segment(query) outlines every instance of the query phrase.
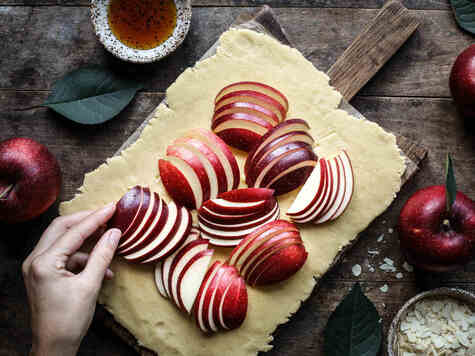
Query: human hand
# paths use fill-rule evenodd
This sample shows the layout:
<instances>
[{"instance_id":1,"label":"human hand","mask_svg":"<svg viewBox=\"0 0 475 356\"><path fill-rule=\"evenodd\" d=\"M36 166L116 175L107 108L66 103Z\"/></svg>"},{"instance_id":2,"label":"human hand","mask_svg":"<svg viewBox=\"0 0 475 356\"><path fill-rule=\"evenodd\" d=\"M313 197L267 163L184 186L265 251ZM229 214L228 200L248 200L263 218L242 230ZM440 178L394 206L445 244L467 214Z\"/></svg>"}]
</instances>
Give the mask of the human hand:
<instances>
[{"instance_id":1,"label":"human hand","mask_svg":"<svg viewBox=\"0 0 475 356\"><path fill-rule=\"evenodd\" d=\"M32 355L39 356L64 356L75 355L82 339L90 326L95 309L97 297L104 277L112 279L113 273L108 268L117 247L121 234L120 230L112 229L105 232L89 255L78 251L84 241L110 219L115 210L115 204L110 204L96 212L87 211L56 218L45 231L31 254L25 259L22 268L30 306L32 331L33 335Z\"/></svg>"}]
</instances>

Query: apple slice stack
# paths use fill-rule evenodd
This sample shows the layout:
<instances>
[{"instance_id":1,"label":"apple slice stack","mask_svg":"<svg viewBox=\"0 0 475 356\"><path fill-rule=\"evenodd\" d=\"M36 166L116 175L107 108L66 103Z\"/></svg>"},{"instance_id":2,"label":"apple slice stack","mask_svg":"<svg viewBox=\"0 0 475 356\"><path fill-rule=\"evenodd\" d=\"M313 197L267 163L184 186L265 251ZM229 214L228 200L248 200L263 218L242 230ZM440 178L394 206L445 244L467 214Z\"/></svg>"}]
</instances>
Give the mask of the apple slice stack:
<instances>
[{"instance_id":1,"label":"apple slice stack","mask_svg":"<svg viewBox=\"0 0 475 356\"><path fill-rule=\"evenodd\" d=\"M198 217L200 229L204 238L208 239L212 245L219 246L236 246L245 236L264 224L279 218L280 210L277 202L273 195L273 190L262 188L246 188L244 189L238 189L220 194L217 198L206 201L199 210Z\"/></svg>"},{"instance_id":2,"label":"apple slice stack","mask_svg":"<svg viewBox=\"0 0 475 356\"><path fill-rule=\"evenodd\" d=\"M204 332L216 332L220 330L230 330L239 327L243 322L246 316L248 303L247 289L244 280L240 277L236 268L220 261L216 261L208 271L202 283L195 302L194 309L194 314L197 325Z\"/></svg>"},{"instance_id":3,"label":"apple slice stack","mask_svg":"<svg viewBox=\"0 0 475 356\"><path fill-rule=\"evenodd\" d=\"M250 187L261 187L274 189L276 195L284 194L295 189L304 183L311 173L317 162L317 158L312 148L314 141L308 132L310 128L308 124L303 120L299 119L289 119L279 124L265 134L258 145L249 153L244 167L247 185Z\"/></svg>"},{"instance_id":4,"label":"apple slice stack","mask_svg":"<svg viewBox=\"0 0 475 356\"><path fill-rule=\"evenodd\" d=\"M162 296L166 298L170 298L178 308L190 314L195 300L212 258L213 250L208 249L208 244L207 240L201 239L198 230L193 228L183 244L178 251L161 262L157 263L155 270L155 280L159 291Z\"/></svg>"},{"instance_id":5,"label":"apple slice stack","mask_svg":"<svg viewBox=\"0 0 475 356\"><path fill-rule=\"evenodd\" d=\"M212 130L225 141L229 145L242 150L247 151L251 150L260 140L264 134L285 119L288 109L288 100L281 92L265 84L256 82L238 82L229 85L222 89L217 95L215 99L215 108L212 120Z\"/></svg>"},{"instance_id":6,"label":"apple slice stack","mask_svg":"<svg viewBox=\"0 0 475 356\"><path fill-rule=\"evenodd\" d=\"M236 267L244 278L251 286L268 284L282 281L293 275L302 267L306 260L307 254L298 229L293 223L282 220L278 220L266 224L248 235L232 252L228 260L229 265Z\"/></svg>"},{"instance_id":7,"label":"apple slice stack","mask_svg":"<svg viewBox=\"0 0 475 356\"><path fill-rule=\"evenodd\" d=\"M159 173L166 190L175 201L191 209L199 208L204 201L215 197L220 193L237 188L240 178L239 168L234 156L225 142L209 130L203 129L196 129L188 132L185 136L178 139L172 145L167 148L167 157L159 160Z\"/></svg>"},{"instance_id":8,"label":"apple slice stack","mask_svg":"<svg viewBox=\"0 0 475 356\"><path fill-rule=\"evenodd\" d=\"M137 186L127 192L119 201L116 206L116 211L108 226L120 229L123 233L117 250L119 255L132 262L145 263L155 262L168 256L181 246L190 231L192 221L190 212L185 207L179 207L173 202L167 204L155 193L150 192L150 189Z\"/></svg>"},{"instance_id":9,"label":"apple slice stack","mask_svg":"<svg viewBox=\"0 0 475 356\"><path fill-rule=\"evenodd\" d=\"M198 327L205 332L216 332L220 330L229 330L239 327L245 319L247 311L247 290L244 280L240 277L236 268L221 262L217 261L209 267L214 251L208 248L208 241L200 237L199 229L192 228L183 245L172 255L157 263L155 270L155 281L159 292L163 297L168 298L181 310L195 317Z\"/></svg>"},{"instance_id":10,"label":"apple slice stack","mask_svg":"<svg viewBox=\"0 0 475 356\"><path fill-rule=\"evenodd\" d=\"M354 176L350 158L347 152L344 150L336 156L329 160L321 158L302 188L291 206L286 213L294 222L303 223L312 222L318 224L333 220L339 217L346 209L350 203L353 194L354 186Z\"/></svg>"}]
</instances>

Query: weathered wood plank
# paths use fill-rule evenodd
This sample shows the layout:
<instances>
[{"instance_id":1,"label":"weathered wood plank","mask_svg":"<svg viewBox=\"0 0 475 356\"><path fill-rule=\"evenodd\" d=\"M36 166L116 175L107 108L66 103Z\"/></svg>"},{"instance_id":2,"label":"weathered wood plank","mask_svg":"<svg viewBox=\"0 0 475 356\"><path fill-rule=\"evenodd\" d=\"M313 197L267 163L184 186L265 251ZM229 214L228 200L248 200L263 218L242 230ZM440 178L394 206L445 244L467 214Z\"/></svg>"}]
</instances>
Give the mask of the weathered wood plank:
<instances>
[{"instance_id":1,"label":"weathered wood plank","mask_svg":"<svg viewBox=\"0 0 475 356\"><path fill-rule=\"evenodd\" d=\"M108 55L95 38L90 22L88 9L84 7L4 7L0 19L0 35L3 40L2 55L0 70L0 88L31 89L48 89L53 81L69 71L86 64L106 64L148 79L147 89L151 90L164 91L185 68L194 64L243 9L239 8L195 8L190 32L182 47L169 57L158 63L144 66L125 64ZM421 26L399 51L363 89L360 93L366 95L440 97L450 96L447 82L451 66L457 53L473 42L473 38L459 30L450 11L411 11L422 20ZM294 8L274 10L280 21L299 50L319 68L326 71L344 51L355 37L376 14L378 10L344 9L310 9Z\"/></svg>"},{"instance_id":2,"label":"weathered wood plank","mask_svg":"<svg viewBox=\"0 0 475 356\"><path fill-rule=\"evenodd\" d=\"M275 8L308 7L309 8L381 8L386 0L274 0L270 1L262 0L193 0L193 7L258 7L267 4ZM90 0L0 0L0 5L13 5L36 6L49 5L76 6L80 5L85 6L89 6ZM411 9L448 9L449 5L447 1L443 0L402 0L401 2L407 7Z\"/></svg>"},{"instance_id":3,"label":"weathered wood plank","mask_svg":"<svg viewBox=\"0 0 475 356\"><path fill-rule=\"evenodd\" d=\"M418 18L412 14L398 1L389 1L381 10L377 15L363 30L330 68L327 73L331 79L331 83L343 96L348 101L352 99L368 81L369 81L406 41L417 28L419 24Z\"/></svg>"}]
</instances>

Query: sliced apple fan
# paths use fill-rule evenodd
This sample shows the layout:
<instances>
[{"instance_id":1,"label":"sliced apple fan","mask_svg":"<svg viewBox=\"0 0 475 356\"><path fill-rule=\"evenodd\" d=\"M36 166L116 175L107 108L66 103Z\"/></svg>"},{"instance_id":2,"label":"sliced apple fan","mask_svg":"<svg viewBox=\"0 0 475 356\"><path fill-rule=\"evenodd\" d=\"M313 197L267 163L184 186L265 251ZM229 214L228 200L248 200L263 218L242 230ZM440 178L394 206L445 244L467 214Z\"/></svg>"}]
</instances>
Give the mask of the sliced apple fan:
<instances>
[{"instance_id":1,"label":"sliced apple fan","mask_svg":"<svg viewBox=\"0 0 475 356\"><path fill-rule=\"evenodd\" d=\"M261 139L266 133L285 119L288 109L288 102L285 96L277 90L265 84L254 82L238 82L227 86L220 91L215 99L215 108L212 120L212 130L228 144L236 148L246 151L250 151Z\"/></svg>"},{"instance_id":2,"label":"sliced apple fan","mask_svg":"<svg viewBox=\"0 0 475 356\"><path fill-rule=\"evenodd\" d=\"M344 150L331 159L321 158L288 210L287 214L294 222L301 223L311 222L318 224L330 221L339 218L350 204L354 189L354 176L350 158L347 152Z\"/></svg>"}]
</instances>

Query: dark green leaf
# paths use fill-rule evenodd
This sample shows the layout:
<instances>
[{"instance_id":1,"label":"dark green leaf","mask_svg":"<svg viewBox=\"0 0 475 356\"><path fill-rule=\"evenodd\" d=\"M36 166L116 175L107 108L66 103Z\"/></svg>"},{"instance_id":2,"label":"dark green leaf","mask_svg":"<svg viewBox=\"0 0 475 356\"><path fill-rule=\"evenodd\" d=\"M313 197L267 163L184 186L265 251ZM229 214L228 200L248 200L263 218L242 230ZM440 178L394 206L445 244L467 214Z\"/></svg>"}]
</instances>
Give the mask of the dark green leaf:
<instances>
[{"instance_id":1,"label":"dark green leaf","mask_svg":"<svg viewBox=\"0 0 475 356\"><path fill-rule=\"evenodd\" d=\"M112 118L122 111L129 103L133 98L136 92L142 88L142 84L136 81L122 78L116 74L107 69L98 67L92 67L76 70L68 74L54 84L52 92L43 105L50 108L73 121L84 124L97 124L102 123Z\"/></svg>"},{"instance_id":2,"label":"dark green leaf","mask_svg":"<svg viewBox=\"0 0 475 356\"><path fill-rule=\"evenodd\" d=\"M457 189L456 186L456 182L453 167L453 162L451 157L449 153L447 156L446 169L446 210L449 212L456 198Z\"/></svg>"},{"instance_id":3,"label":"dark green leaf","mask_svg":"<svg viewBox=\"0 0 475 356\"><path fill-rule=\"evenodd\" d=\"M324 352L325 356L376 356L380 350L382 338L382 328L379 315L373 304L363 293L359 284L360 283L356 283L350 292L337 307L330 317L324 332Z\"/></svg>"},{"instance_id":4,"label":"dark green leaf","mask_svg":"<svg viewBox=\"0 0 475 356\"><path fill-rule=\"evenodd\" d=\"M453 8L456 20L461 27L470 33L475 34L475 2L472 0L451 0L452 8Z\"/></svg>"}]
</instances>

